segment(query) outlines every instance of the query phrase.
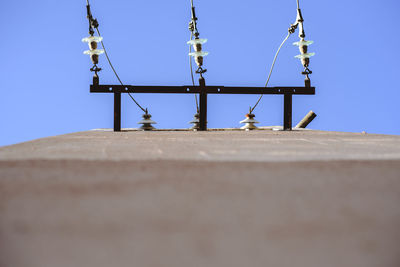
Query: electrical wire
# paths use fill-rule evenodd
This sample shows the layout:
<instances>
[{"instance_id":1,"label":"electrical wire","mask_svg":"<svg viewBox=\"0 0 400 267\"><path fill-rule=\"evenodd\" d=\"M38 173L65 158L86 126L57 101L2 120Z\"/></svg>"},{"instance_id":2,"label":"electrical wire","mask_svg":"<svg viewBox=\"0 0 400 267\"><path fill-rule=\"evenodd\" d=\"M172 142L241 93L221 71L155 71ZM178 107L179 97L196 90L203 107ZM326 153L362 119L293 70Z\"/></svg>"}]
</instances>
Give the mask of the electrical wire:
<instances>
[{"instance_id":1,"label":"electrical wire","mask_svg":"<svg viewBox=\"0 0 400 267\"><path fill-rule=\"evenodd\" d=\"M281 49L288 39L290 37L291 33L288 33L288 34L283 41L279 47L276 53L271 67L270 70L267 81L265 87L269 86L268 85L273 71L276 61ZM261 95L256 103L253 108L250 108L250 113L252 113L258 105L259 103L262 99L264 95Z\"/></svg>"},{"instance_id":2,"label":"electrical wire","mask_svg":"<svg viewBox=\"0 0 400 267\"><path fill-rule=\"evenodd\" d=\"M104 45L103 41L101 41L101 44L108 62L116 77L120 83L121 85L125 87L125 86L121 80L112 63L109 57L106 49ZM131 93L128 92L128 94L130 97L134 102L143 112L148 113L147 108L145 109L137 102L131 94ZM97 27L96 30L99 36L101 36L100 32Z\"/></svg>"},{"instance_id":3,"label":"electrical wire","mask_svg":"<svg viewBox=\"0 0 400 267\"><path fill-rule=\"evenodd\" d=\"M265 87L269 86L268 85L273 71L276 61L281 49L288 39L292 33L290 31L283 41L279 47L276 53L271 67L267 81ZM261 95L256 103L252 109L250 106L250 113L252 113L258 105L262 99L264 95ZM300 5L299 1L301 0L296 0L297 5L297 9L300 9Z\"/></svg>"}]
</instances>

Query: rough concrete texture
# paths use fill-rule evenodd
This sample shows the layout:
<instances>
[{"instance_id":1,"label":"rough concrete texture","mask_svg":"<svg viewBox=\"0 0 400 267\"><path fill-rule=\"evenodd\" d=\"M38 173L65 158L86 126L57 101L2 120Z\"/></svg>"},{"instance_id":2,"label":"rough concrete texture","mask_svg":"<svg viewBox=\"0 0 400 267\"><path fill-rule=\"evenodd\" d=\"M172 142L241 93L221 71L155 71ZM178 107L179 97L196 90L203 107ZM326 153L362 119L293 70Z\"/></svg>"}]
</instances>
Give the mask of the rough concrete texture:
<instances>
[{"instance_id":1,"label":"rough concrete texture","mask_svg":"<svg viewBox=\"0 0 400 267\"><path fill-rule=\"evenodd\" d=\"M202 266L234 267L238 266L311 267L367 267L400 267L400 137L312 131L281 132L265 131L245 132L233 131L205 132L114 132L92 131L42 139L7 147L0 148L0 267L47 267L172 266L177 267Z\"/></svg>"}]
</instances>

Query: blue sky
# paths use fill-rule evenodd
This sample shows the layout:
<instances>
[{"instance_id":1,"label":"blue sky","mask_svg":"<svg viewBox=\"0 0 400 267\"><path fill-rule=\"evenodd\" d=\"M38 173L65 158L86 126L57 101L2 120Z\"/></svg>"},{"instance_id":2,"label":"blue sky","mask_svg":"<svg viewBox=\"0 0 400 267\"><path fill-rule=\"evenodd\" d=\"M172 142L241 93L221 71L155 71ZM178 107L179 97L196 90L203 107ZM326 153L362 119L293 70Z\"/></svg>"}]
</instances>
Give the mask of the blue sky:
<instances>
[{"instance_id":1,"label":"blue sky","mask_svg":"<svg viewBox=\"0 0 400 267\"><path fill-rule=\"evenodd\" d=\"M0 65L0 145L6 145L42 137L97 128L112 128L113 95L89 94L91 78L89 57L82 54L88 46L80 41L87 33L85 1L21 1L2 1L0 5L1 60ZM309 110L314 110L319 116L309 127L316 129L341 131L400 134L398 102L400 98L400 66L398 22L400 4L399 0L363 1L330 1L302 0L301 7L304 15L307 38L316 41L309 49L317 54L311 61L313 85L317 87L317 96L294 96L293 122L297 123ZM179 85L190 84L186 43L189 39L190 1L174 0L133 1L129 0L99 1L91 0L92 12L97 19L111 58L125 84L148 85ZM252 0L247 1L223 0L195 0L201 37L210 39L204 48L211 53L205 60L207 85L263 86L272 60L276 50L296 16L296 0L278 1ZM149 109L159 128L185 128L195 112L194 98L190 95L142 95L136 95L137 100ZM209 96L209 127L237 127L250 107L257 99L256 95ZM296 33L282 50L269 85L302 85L301 64L294 57L299 51L290 44L298 40ZM254 113L262 125L281 125L283 99L279 96L266 96ZM143 113L124 95L122 127L136 127ZM112 84L117 83L103 55L100 59L101 83Z\"/></svg>"}]
</instances>

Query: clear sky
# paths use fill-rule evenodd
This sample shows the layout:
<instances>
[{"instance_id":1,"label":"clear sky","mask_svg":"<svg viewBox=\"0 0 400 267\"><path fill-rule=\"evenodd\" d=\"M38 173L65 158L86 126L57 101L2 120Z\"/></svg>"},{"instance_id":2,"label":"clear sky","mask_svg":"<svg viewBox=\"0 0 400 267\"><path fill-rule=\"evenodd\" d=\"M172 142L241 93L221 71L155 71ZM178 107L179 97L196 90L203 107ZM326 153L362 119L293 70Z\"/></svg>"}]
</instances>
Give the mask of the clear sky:
<instances>
[{"instance_id":1,"label":"clear sky","mask_svg":"<svg viewBox=\"0 0 400 267\"><path fill-rule=\"evenodd\" d=\"M108 94L89 94L92 75L89 70L91 63L89 57L82 54L88 47L80 40L87 36L86 1L45 1L8 1L2 0L0 4L0 89L0 145L6 145L42 137L97 128L111 128L113 124L113 96ZM355 1L341 0L331 1L301 0L307 38L316 41L309 49L317 54L312 59L310 67L313 71L312 82L317 88L317 96L294 96L293 123L297 123L310 109L319 115L309 128L327 130L395 134L400 134L399 102L400 98L400 55L398 51L400 40L398 27L400 4L398 0ZM191 84L186 43L189 38L190 0L162 0L142 1L120 0L109 1L91 0L93 14L100 21L100 29L112 60L125 84L148 85L178 85ZM207 85L263 86L276 50L296 16L296 1L236 0L195 0L201 37L210 39L203 49L211 53L205 60ZM136 95L137 100L149 109L159 128L185 128L195 112L194 96L188 95L141 95ZM239 127L250 105L255 103L258 96L222 95L209 97L208 127ZM302 66L294 56L298 54L298 49L290 44L298 40L296 33L282 50L269 86L290 85L303 86ZM283 100L281 96L266 96L254 113L262 125L282 125ZM136 127L142 113L125 94L123 98L122 127ZM101 83L118 84L103 55L100 59Z\"/></svg>"}]
</instances>

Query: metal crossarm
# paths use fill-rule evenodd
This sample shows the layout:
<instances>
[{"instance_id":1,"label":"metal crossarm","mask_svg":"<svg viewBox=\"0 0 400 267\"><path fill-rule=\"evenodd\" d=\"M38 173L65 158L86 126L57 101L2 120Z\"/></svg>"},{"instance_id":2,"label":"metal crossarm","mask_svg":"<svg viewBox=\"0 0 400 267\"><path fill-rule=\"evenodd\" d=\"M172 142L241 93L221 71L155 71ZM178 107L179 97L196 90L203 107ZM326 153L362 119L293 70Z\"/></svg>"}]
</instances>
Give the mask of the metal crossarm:
<instances>
[{"instance_id":1,"label":"metal crossarm","mask_svg":"<svg viewBox=\"0 0 400 267\"><path fill-rule=\"evenodd\" d=\"M207 94L253 94L276 95L284 95L284 121L283 130L292 130L292 95L315 95L315 87L301 87L291 86L279 87L261 87L211 86L206 86L204 79L200 78L199 82L200 86L141 86L129 85L125 86L119 85L100 85L96 83L90 86L90 93L114 93L114 131L121 131L121 93L152 93L175 94L200 94L200 131L207 131Z\"/></svg>"},{"instance_id":2,"label":"metal crossarm","mask_svg":"<svg viewBox=\"0 0 400 267\"><path fill-rule=\"evenodd\" d=\"M207 86L203 89L199 86L136 86L130 85L126 86L116 85L91 85L90 90L91 93L149 93L186 94L191 94L204 92L208 94L270 94L281 95L285 94L300 95L315 95L315 87L295 87L297 86L289 87L241 87L211 86Z\"/></svg>"}]
</instances>

